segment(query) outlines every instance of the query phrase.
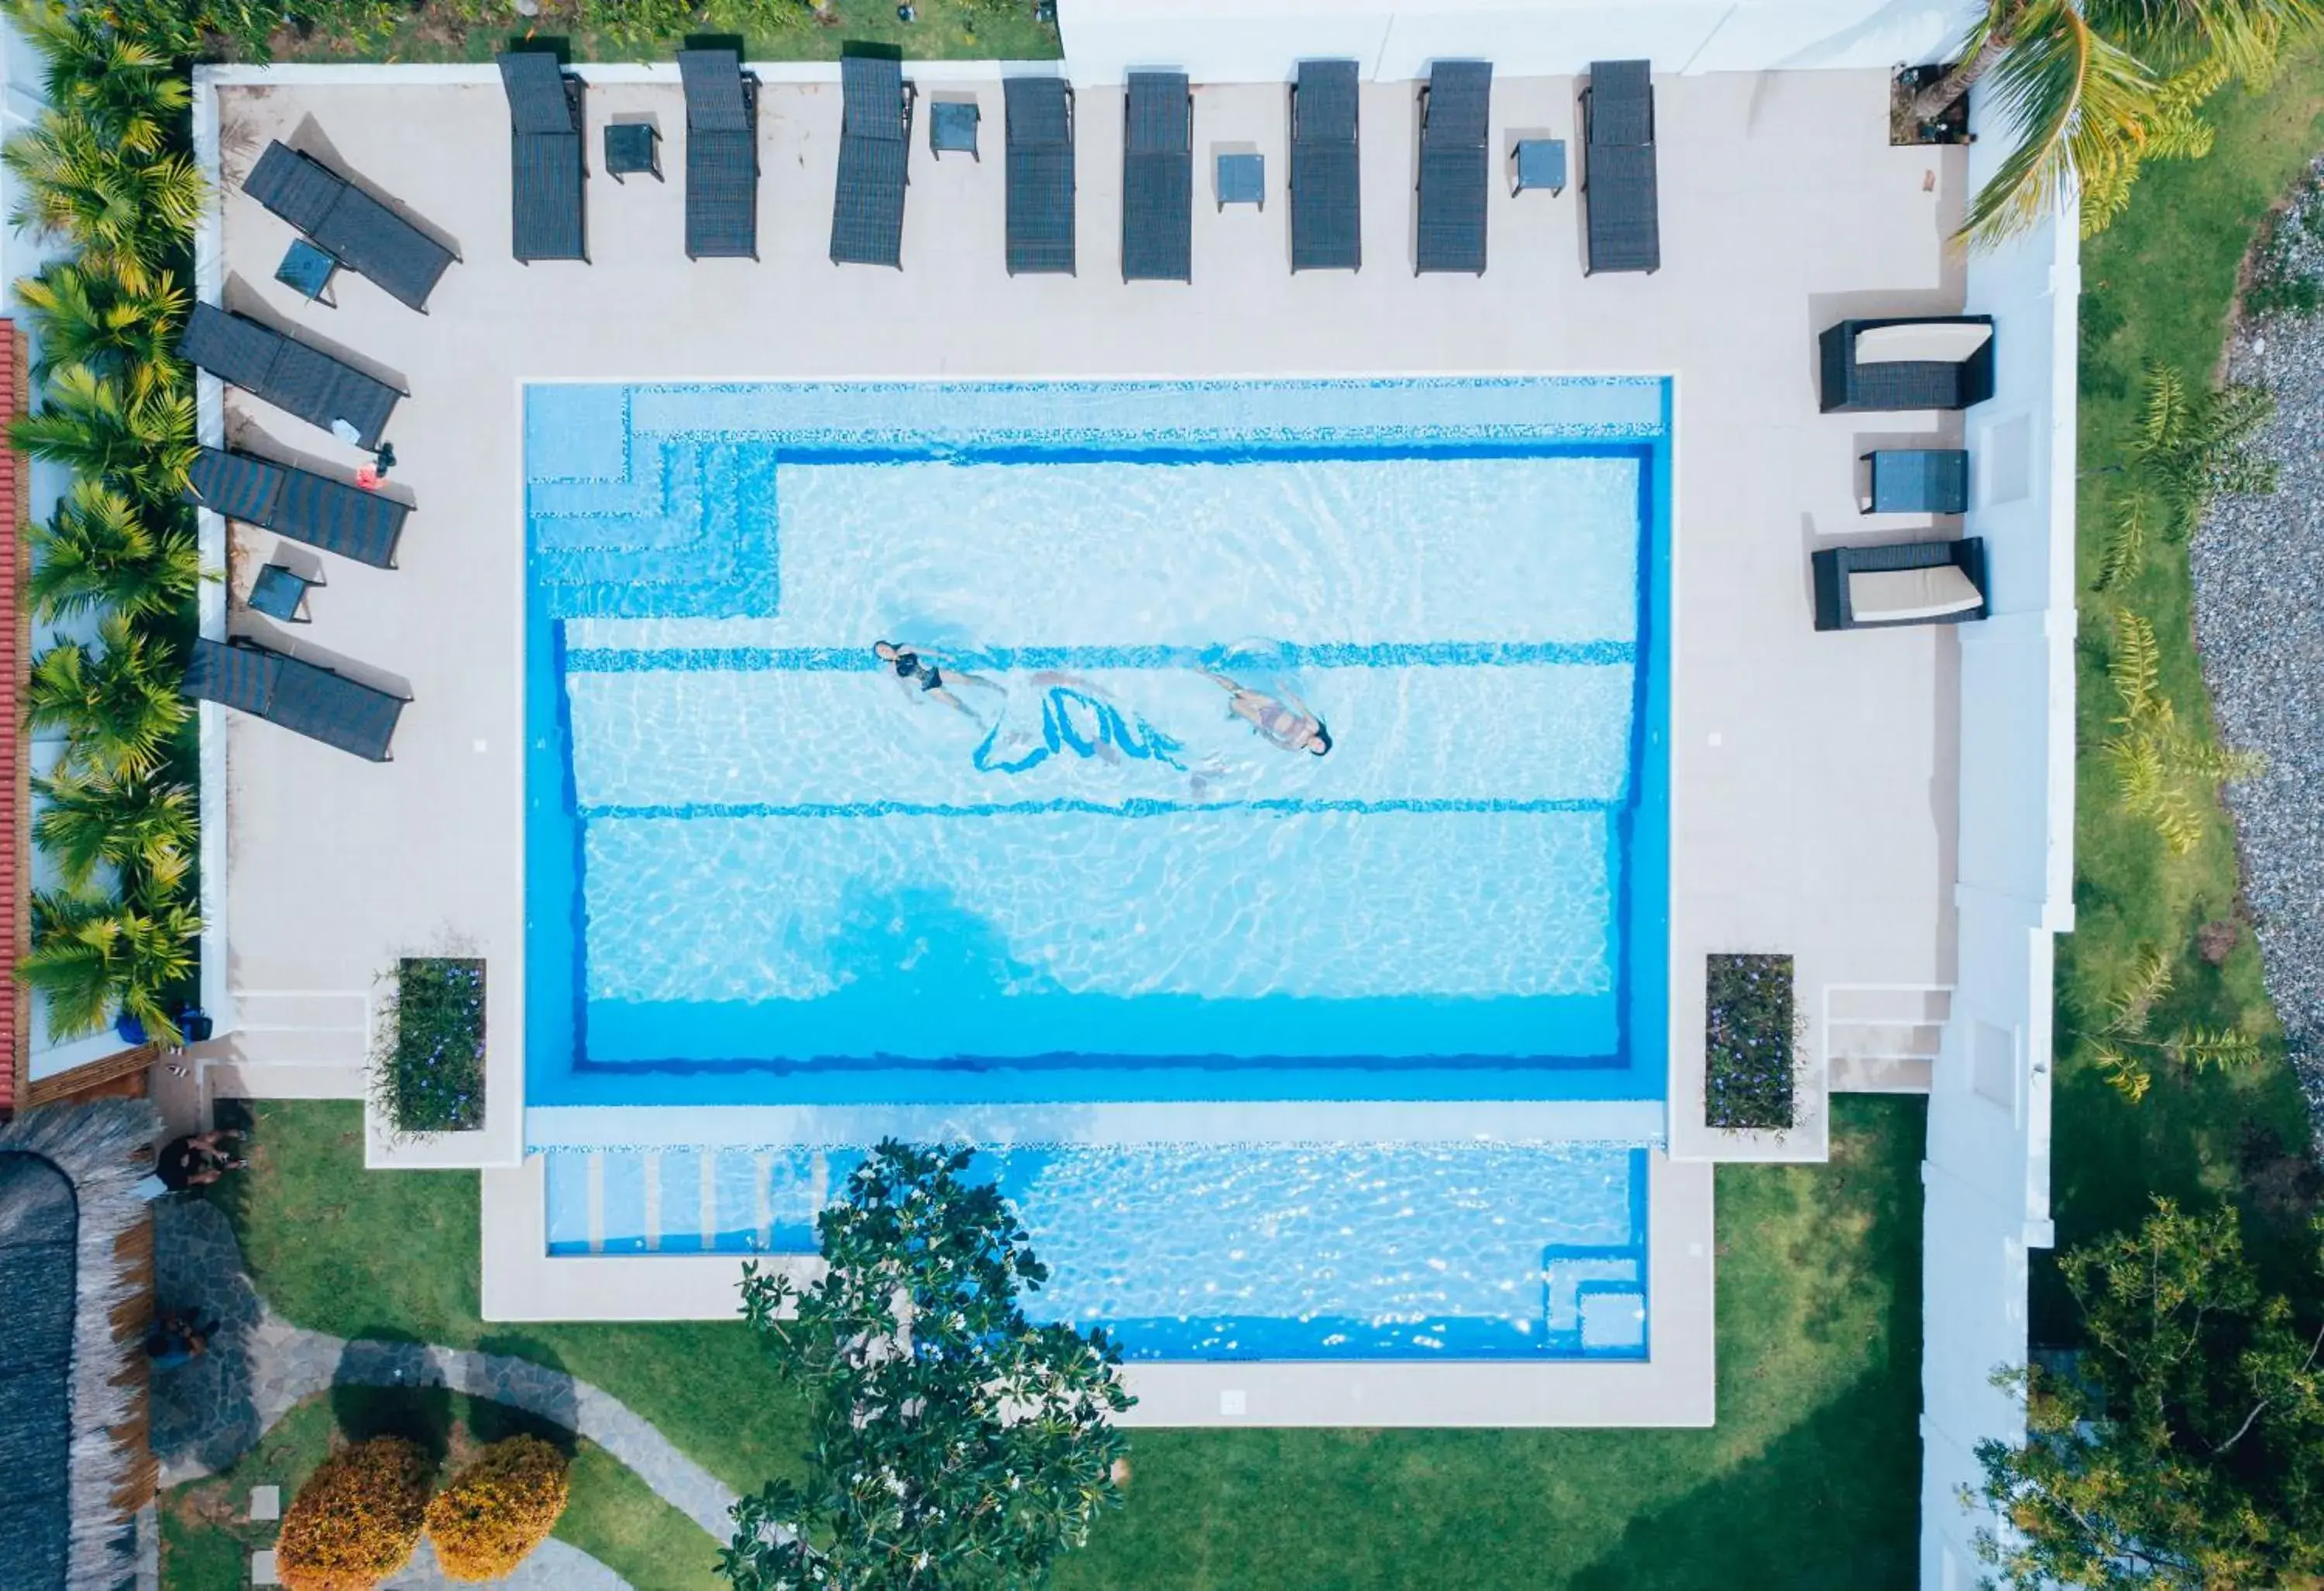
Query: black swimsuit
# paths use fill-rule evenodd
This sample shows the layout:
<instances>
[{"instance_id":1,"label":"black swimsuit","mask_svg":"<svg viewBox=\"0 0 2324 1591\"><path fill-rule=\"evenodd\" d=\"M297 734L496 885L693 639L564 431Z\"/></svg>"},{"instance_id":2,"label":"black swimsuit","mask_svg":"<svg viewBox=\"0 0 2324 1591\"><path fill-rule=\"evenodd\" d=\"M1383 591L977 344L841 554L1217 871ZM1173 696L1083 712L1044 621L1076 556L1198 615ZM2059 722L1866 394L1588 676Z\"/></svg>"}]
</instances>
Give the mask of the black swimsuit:
<instances>
[{"instance_id":1,"label":"black swimsuit","mask_svg":"<svg viewBox=\"0 0 2324 1591\"><path fill-rule=\"evenodd\" d=\"M935 666L923 664L915 652L899 651L892 661L898 677L908 680L918 677L924 691L934 691L942 687L941 673Z\"/></svg>"}]
</instances>

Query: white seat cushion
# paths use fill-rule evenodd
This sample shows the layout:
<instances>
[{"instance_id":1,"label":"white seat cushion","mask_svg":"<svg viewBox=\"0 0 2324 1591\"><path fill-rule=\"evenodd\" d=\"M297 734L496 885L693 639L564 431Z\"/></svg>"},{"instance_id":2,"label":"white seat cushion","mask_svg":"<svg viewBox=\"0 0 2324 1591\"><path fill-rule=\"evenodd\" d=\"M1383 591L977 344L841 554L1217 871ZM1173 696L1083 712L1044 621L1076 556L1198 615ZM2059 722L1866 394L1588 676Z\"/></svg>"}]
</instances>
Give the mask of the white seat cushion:
<instances>
[{"instance_id":1,"label":"white seat cushion","mask_svg":"<svg viewBox=\"0 0 2324 1591\"><path fill-rule=\"evenodd\" d=\"M1895 622L1930 620L1974 610L1983 602L1982 594L1966 575L1955 566L1950 564L1921 569L1852 573L1849 578L1849 610L1856 622Z\"/></svg>"},{"instance_id":2,"label":"white seat cushion","mask_svg":"<svg viewBox=\"0 0 2324 1591\"><path fill-rule=\"evenodd\" d=\"M1967 360L1991 338L1993 327L1987 324L1938 323L1911 323L1869 328L1859 332L1855 338L1855 358L1858 365L1886 363L1960 363Z\"/></svg>"}]
</instances>

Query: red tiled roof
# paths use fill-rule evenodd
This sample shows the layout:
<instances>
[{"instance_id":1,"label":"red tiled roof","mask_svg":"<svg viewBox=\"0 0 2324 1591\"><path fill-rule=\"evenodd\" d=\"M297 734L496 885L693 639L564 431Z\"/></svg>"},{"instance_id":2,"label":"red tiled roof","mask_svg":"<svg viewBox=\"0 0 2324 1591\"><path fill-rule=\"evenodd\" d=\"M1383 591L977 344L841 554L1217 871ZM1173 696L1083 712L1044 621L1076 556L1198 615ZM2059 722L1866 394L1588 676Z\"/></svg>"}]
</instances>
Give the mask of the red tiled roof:
<instances>
[{"instance_id":1,"label":"red tiled roof","mask_svg":"<svg viewBox=\"0 0 2324 1591\"><path fill-rule=\"evenodd\" d=\"M28 992L13 972L29 938L29 873L27 851L28 773L19 702L26 662L29 625L19 607L19 589L28 548L19 535L28 501L28 481L14 449L0 432L0 694L5 694L5 711L0 711L0 767L6 768L5 799L0 799L0 969L7 977L7 996L0 1000L0 1120L12 1114L27 1074L29 1030ZM26 396L23 351L12 321L0 318L0 424L23 412Z\"/></svg>"}]
</instances>

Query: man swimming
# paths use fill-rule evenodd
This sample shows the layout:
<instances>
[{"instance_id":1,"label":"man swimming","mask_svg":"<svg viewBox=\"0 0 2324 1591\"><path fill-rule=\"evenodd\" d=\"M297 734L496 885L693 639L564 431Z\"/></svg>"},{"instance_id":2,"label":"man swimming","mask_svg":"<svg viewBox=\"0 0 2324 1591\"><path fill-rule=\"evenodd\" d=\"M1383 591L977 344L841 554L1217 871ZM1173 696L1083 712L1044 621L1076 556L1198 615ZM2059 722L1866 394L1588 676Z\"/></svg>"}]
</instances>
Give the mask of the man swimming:
<instances>
[{"instance_id":1,"label":"man swimming","mask_svg":"<svg viewBox=\"0 0 2324 1591\"><path fill-rule=\"evenodd\" d=\"M1251 724L1261 737L1280 749L1296 751L1304 750L1319 757L1329 753L1333 742L1323 721L1294 695L1288 704L1242 685L1227 676L1207 669L1201 672L1231 694L1230 711Z\"/></svg>"},{"instance_id":2,"label":"man swimming","mask_svg":"<svg viewBox=\"0 0 2324 1591\"><path fill-rule=\"evenodd\" d=\"M908 685L917 683L921 693L973 717L976 715L947 687L941 669L935 663L923 659L917 652L883 639L874 643L875 657L890 666L896 676ZM998 691L1004 688L981 676L959 671L954 676L960 684L979 685Z\"/></svg>"}]
</instances>

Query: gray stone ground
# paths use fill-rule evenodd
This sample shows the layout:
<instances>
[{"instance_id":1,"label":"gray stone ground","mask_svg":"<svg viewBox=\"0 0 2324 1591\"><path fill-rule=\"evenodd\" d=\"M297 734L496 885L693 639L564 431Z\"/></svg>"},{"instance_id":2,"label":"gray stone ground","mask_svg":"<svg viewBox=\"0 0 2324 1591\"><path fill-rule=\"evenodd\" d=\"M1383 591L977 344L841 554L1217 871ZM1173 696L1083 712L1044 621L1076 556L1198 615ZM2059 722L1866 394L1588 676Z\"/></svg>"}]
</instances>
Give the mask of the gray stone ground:
<instances>
[{"instance_id":1,"label":"gray stone ground","mask_svg":"<svg viewBox=\"0 0 2324 1591\"><path fill-rule=\"evenodd\" d=\"M2277 397L2277 413L2257 444L2281 468L2280 490L2273 495L2221 499L2212 505L2190 541L2197 635L2218 726L2228 745L2260 751L2268 760L2264 774L2227 789L2268 986L2286 1027L2295 1069L2315 1119L2324 1125L2324 315L2259 317L2238 328L2229 345L2229 380L2265 384ZM2324 277L2324 242L2294 225L2296 268Z\"/></svg>"},{"instance_id":2,"label":"gray stone ground","mask_svg":"<svg viewBox=\"0 0 2324 1591\"><path fill-rule=\"evenodd\" d=\"M252 1447L295 1405L336 1385L441 1387L516 1409L578 1433L599 1445L717 1540L725 1540L736 1494L680 1452L647 1421L604 1391L563 1373L521 1358L408 1342L352 1341L292 1326L271 1311L250 1286L229 1222L214 1205L180 1195L155 1205L157 1298L161 1307L202 1314L221 1323L208 1353L184 1366L153 1374L152 1440L163 1486L173 1485L220 1470ZM592 1591L623 1582L578 1550L551 1541L503 1585ZM419 1589L445 1584L429 1556L389 1584Z\"/></svg>"}]
</instances>

